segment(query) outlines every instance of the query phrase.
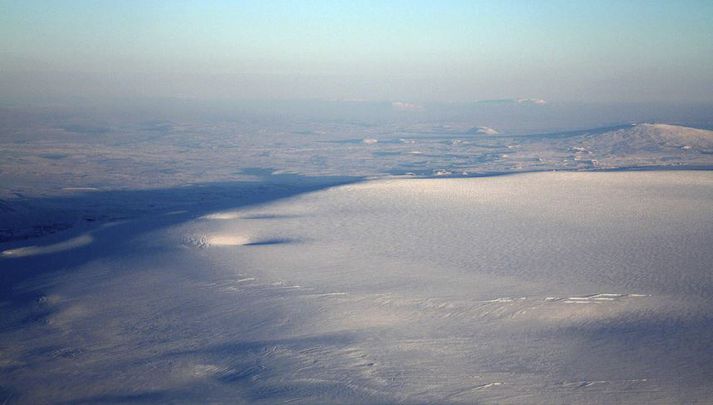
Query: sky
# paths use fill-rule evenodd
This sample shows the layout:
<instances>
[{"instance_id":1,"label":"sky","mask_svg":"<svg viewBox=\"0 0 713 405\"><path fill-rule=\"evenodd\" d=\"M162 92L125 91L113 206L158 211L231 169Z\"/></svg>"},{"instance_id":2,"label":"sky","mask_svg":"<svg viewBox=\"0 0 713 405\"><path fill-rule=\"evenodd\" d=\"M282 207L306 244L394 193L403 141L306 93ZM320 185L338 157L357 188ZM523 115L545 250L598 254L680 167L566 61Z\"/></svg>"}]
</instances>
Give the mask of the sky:
<instances>
[{"instance_id":1,"label":"sky","mask_svg":"<svg viewBox=\"0 0 713 405\"><path fill-rule=\"evenodd\" d=\"M313 99L424 102L460 102L504 98L540 98L556 101L637 102L713 102L713 1L678 0L674 1L448 1L204 1L0 0L0 91L5 97L96 96L119 97L169 97L202 99L281 100Z\"/></svg>"}]
</instances>

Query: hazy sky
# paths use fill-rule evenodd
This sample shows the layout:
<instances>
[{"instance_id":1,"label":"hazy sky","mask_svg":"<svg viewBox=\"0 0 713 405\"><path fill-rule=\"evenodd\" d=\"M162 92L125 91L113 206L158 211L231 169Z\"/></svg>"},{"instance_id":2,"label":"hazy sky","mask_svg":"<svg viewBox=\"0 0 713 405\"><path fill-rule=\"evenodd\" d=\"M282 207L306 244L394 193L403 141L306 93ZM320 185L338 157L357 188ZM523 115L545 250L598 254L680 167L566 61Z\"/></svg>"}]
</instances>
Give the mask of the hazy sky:
<instances>
[{"instance_id":1,"label":"hazy sky","mask_svg":"<svg viewBox=\"0 0 713 405\"><path fill-rule=\"evenodd\" d=\"M424 101L466 101L491 98L534 97L565 101L713 101L713 1L417 1L123 1L0 0L0 91L7 97L58 95L158 96L203 98L272 99L346 99Z\"/></svg>"}]
</instances>

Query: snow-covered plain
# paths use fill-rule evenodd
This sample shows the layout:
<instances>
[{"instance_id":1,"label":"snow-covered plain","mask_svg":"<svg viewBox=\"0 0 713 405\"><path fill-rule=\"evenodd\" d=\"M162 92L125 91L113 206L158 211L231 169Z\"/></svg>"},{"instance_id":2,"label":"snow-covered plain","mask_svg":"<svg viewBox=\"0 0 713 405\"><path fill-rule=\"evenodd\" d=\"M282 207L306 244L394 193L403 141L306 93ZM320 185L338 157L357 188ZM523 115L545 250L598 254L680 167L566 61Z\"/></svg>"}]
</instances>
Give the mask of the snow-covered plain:
<instances>
[{"instance_id":1,"label":"snow-covered plain","mask_svg":"<svg viewBox=\"0 0 713 405\"><path fill-rule=\"evenodd\" d=\"M713 317L713 209L713 171L656 172L536 173L477 178L443 179L394 178L362 182L289 195L273 201L192 213L178 212L108 224L77 235L55 236L5 248L0 264L9 272L51 267L13 288L33 301L29 308L4 305L5 318L0 335L0 386L6 398L25 403L163 402L296 403L705 403L713 400Z\"/></svg>"},{"instance_id":2,"label":"snow-covered plain","mask_svg":"<svg viewBox=\"0 0 713 405\"><path fill-rule=\"evenodd\" d=\"M338 102L252 106L160 102L137 105L0 107L0 403L134 403L139 402L242 403L680 403L712 402L713 321L711 317L713 217L713 127L708 106L678 106L670 112L655 106L566 106L526 100L502 105L432 105ZM681 122L698 128L644 122Z\"/></svg>"}]
</instances>

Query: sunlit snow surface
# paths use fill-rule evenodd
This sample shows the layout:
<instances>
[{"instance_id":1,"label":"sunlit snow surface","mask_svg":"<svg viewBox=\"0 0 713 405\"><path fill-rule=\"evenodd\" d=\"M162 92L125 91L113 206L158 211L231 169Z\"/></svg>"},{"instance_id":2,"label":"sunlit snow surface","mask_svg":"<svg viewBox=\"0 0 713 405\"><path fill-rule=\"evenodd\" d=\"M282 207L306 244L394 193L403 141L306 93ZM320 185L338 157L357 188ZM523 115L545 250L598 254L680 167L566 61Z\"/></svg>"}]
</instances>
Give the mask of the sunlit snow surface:
<instances>
[{"instance_id":1,"label":"sunlit snow surface","mask_svg":"<svg viewBox=\"0 0 713 405\"><path fill-rule=\"evenodd\" d=\"M88 259L42 278L45 295L37 301L44 315L0 334L0 387L14 400L24 403L141 402L312 403L527 403L708 402L713 400L713 248L713 172L544 173L465 179L390 179L340 186L248 208L221 211L170 227L125 224L97 231L82 245L70 241L50 250L23 250L25 257L0 257L4 265L20 266L23 260L45 260L48 267L81 250Z\"/></svg>"}]
</instances>

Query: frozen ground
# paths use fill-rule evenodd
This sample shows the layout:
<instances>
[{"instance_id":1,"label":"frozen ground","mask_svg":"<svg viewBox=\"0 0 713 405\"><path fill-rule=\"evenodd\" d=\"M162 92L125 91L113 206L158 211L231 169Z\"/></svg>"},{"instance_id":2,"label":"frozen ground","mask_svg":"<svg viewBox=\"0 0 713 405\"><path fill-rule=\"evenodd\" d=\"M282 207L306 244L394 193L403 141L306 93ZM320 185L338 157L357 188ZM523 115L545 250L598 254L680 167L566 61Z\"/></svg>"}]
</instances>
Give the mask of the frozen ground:
<instances>
[{"instance_id":1,"label":"frozen ground","mask_svg":"<svg viewBox=\"0 0 713 405\"><path fill-rule=\"evenodd\" d=\"M235 208L207 207L108 224L76 234L57 233L44 239L3 245L2 264L7 283L15 283L4 304L0 349L1 395L17 403L174 402L295 403L708 403L713 397L712 302L713 172L704 171L600 173L536 173L482 178L373 180L303 193L286 193L270 202L247 201Z\"/></svg>"},{"instance_id":2,"label":"frozen ground","mask_svg":"<svg viewBox=\"0 0 713 405\"><path fill-rule=\"evenodd\" d=\"M272 103L246 113L222 105L165 107L171 111L101 107L0 107L0 403L133 403L140 402L305 403L710 403L713 372L712 266L713 210L713 131L685 126L631 122L677 122L709 129L709 107L679 107L674 111L606 107L573 108L553 105L420 106L401 112L404 104L341 102L298 106Z\"/></svg>"},{"instance_id":3,"label":"frozen ground","mask_svg":"<svg viewBox=\"0 0 713 405\"><path fill-rule=\"evenodd\" d=\"M551 170L692 169L713 169L713 131L677 125L621 123L621 116L648 118L626 106L619 115L610 112L589 118L594 106L574 110L550 105L483 106L453 113L459 106L440 107L446 112L430 112L432 107L416 112L392 111L391 106L365 103L327 103L314 106L322 115L310 116L309 112L246 112L189 105L175 112L123 108L42 108L0 107L0 242L25 240L69 229L189 207L197 202L197 187L223 185L234 182L277 183L290 186L307 181L315 184L324 178L379 178L391 175L425 177L469 177ZM710 125L708 109L704 109L693 122ZM159 190L182 188L183 193L163 193ZM199 201L214 201L216 196L200 196ZM331 113L337 106L351 113ZM684 119L687 115L680 113L670 117Z\"/></svg>"}]
</instances>

